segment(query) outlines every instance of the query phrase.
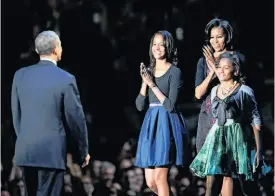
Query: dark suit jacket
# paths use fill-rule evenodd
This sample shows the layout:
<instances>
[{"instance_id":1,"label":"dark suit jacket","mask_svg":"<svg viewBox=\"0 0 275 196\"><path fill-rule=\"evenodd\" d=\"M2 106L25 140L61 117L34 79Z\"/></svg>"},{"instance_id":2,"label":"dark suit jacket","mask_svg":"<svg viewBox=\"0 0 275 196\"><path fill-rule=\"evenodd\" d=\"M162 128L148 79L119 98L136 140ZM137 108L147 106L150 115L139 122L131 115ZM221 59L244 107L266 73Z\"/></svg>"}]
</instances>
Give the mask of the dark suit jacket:
<instances>
[{"instance_id":1,"label":"dark suit jacket","mask_svg":"<svg viewBox=\"0 0 275 196\"><path fill-rule=\"evenodd\" d=\"M67 72L59 68L50 61L42 60L37 64L20 69L15 73L13 81L11 101L12 109L13 123L17 137L15 149L15 161L17 166L30 166L51 168L62 169L66 169L66 133L63 118L65 116L70 132L77 145L80 155L79 160L84 161L88 151L88 142L86 122L80 99L80 97L76 82L75 77Z\"/></svg>"}]
</instances>

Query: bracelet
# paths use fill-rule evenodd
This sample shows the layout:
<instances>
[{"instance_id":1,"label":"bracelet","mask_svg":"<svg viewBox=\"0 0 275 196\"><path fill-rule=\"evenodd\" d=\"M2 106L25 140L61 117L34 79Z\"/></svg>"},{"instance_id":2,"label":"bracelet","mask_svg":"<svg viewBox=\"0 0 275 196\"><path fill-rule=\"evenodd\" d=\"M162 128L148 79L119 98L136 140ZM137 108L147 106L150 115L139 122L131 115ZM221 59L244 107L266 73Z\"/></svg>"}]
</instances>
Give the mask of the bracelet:
<instances>
[{"instance_id":1,"label":"bracelet","mask_svg":"<svg viewBox=\"0 0 275 196\"><path fill-rule=\"evenodd\" d=\"M153 89L152 88L156 87L156 84L154 84L149 88Z\"/></svg>"}]
</instances>

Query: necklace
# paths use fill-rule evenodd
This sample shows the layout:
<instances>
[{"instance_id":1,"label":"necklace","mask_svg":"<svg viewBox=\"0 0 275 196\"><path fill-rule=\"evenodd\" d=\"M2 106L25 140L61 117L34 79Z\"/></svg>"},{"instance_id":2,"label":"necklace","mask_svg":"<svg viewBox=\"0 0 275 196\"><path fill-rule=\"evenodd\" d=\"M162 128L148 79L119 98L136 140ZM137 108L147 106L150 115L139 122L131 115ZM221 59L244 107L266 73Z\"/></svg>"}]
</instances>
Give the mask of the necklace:
<instances>
[{"instance_id":1,"label":"necklace","mask_svg":"<svg viewBox=\"0 0 275 196\"><path fill-rule=\"evenodd\" d=\"M220 86L222 95L223 97L227 97L225 96L228 95L235 86L237 83L235 80L234 83L231 87L225 88L221 86Z\"/></svg>"}]
</instances>

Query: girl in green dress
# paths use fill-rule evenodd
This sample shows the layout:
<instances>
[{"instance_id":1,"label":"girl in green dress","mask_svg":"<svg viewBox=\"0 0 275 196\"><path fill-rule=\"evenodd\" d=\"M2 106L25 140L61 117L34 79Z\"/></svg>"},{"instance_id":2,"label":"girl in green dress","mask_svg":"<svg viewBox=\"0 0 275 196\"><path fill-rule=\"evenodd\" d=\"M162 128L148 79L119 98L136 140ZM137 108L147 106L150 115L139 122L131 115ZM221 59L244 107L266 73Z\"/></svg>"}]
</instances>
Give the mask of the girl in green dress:
<instances>
[{"instance_id":1,"label":"girl in green dress","mask_svg":"<svg viewBox=\"0 0 275 196\"><path fill-rule=\"evenodd\" d=\"M225 52L220 56L218 65L216 71L220 84L212 88L211 93L212 113L216 121L210 130L207 136L204 144L190 166L191 171L196 175L200 177L206 177L206 196L218 196L221 190L223 177L238 178L246 180L253 180L256 171L264 175L272 169L263 162L261 142L260 136L261 128L261 119L258 110L254 94L252 89L244 84L240 70L239 61L236 55ZM250 124L249 129L246 126ZM251 130L252 125L253 131Z\"/></svg>"}]
</instances>

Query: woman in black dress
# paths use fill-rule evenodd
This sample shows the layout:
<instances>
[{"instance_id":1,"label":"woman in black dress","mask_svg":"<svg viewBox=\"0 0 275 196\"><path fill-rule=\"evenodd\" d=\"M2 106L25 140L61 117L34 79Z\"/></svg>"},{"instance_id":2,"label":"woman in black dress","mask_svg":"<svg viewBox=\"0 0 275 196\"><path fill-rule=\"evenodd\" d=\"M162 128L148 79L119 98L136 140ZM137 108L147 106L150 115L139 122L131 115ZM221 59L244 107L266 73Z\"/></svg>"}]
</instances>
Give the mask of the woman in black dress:
<instances>
[{"instance_id":1,"label":"woman in black dress","mask_svg":"<svg viewBox=\"0 0 275 196\"><path fill-rule=\"evenodd\" d=\"M201 57L198 62L197 66L195 84L195 97L200 100L202 100L201 110L199 116L197 132L196 145L197 152L199 152L204 143L205 140L208 133L215 121L215 120L212 116L211 107L210 92L212 88L216 85L218 81L215 72L215 67L218 57L222 54L227 51L238 56L242 66L245 60L244 56L238 52L232 50L233 48L233 29L227 20L220 19L215 18L210 21L206 26L205 30L207 45L203 47L203 53L204 57ZM233 182L231 178L225 177L223 182L222 193L223 196L228 196L233 195Z\"/></svg>"}]
</instances>

